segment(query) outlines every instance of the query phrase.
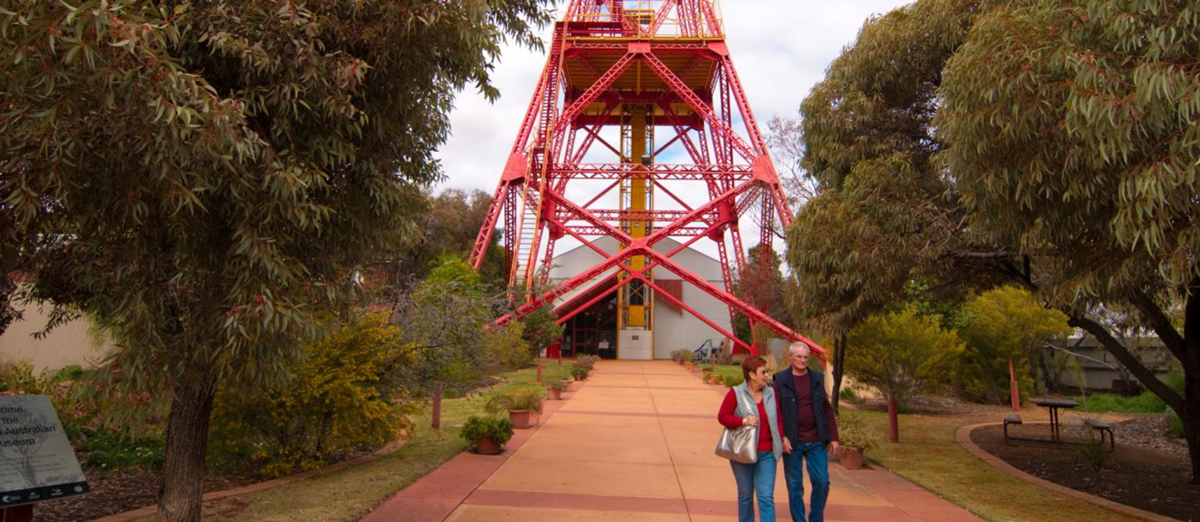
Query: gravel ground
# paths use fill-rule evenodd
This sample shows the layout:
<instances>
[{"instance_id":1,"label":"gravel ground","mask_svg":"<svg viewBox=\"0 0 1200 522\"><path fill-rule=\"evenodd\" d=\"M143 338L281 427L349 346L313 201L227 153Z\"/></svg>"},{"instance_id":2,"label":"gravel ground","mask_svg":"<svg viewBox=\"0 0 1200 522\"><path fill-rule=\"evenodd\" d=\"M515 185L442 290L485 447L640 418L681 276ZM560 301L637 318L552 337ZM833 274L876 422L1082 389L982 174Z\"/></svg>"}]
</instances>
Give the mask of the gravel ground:
<instances>
[{"instance_id":1,"label":"gravel ground","mask_svg":"<svg viewBox=\"0 0 1200 522\"><path fill-rule=\"evenodd\" d=\"M1114 426L1115 437L1118 443L1146 448L1174 459L1181 459L1186 461L1188 454L1186 443L1183 438L1173 438L1169 436L1169 430L1170 414L1126 414L1135 418L1119 423Z\"/></svg>"}]
</instances>

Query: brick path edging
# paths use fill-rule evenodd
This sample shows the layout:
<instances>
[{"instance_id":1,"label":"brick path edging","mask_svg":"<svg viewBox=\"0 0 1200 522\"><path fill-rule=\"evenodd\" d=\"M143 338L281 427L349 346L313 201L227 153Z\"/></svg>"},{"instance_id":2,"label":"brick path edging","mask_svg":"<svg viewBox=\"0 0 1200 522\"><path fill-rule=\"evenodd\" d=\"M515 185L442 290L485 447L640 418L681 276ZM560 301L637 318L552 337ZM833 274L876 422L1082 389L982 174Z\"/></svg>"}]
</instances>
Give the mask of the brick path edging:
<instances>
[{"instance_id":1,"label":"brick path edging","mask_svg":"<svg viewBox=\"0 0 1200 522\"><path fill-rule=\"evenodd\" d=\"M1000 471L1031 484L1105 508L1136 519L1152 522L1180 522L1179 520L1132 507L1066 487L1040 478L1025 472L1011 465L999 458L985 451L973 442L970 435L975 430L981 428L1002 425L994 422L960 426L956 432L956 440L965 449L982 460Z\"/></svg>"},{"instance_id":2,"label":"brick path edging","mask_svg":"<svg viewBox=\"0 0 1200 522\"><path fill-rule=\"evenodd\" d=\"M373 461L399 450L404 446L404 442L394 441L386 445L382 448L370 454L351 460L339 462L326 467L236 488L206 493L202 497L202 503L204 503L256 492L320 476L353 466ZM157 511L157 505L152 505L92 520L89 522L128 522L141 518L155 515Z\"/></svg>"},{"instance_id":3,"label":"brick path edging","mask_svg":"<svg viewBox=\"0 0 1200 522\"><path fill-rule=\"evenodd\" d=\"M588 381L571 381L571 390L562 394L561 400L546 401L535 425L527 429L516 429L513 438L503 446L506 450L496 455L483 455L465 450L434 468L429 473L384 499L374 506L361 518L360 522L403 520L444 520L525 443L583 387L588 385Z\"/></svg>"},{"instance_id":4,"label":"brick path edging","mask_svg":"<svg viewBox=\"0 0 1200 522\"><path fill-rule=\"evenodd\" d=\"M404 441L395 441L388 444L373 453L352 460L336 463L326 467L232 489L206 493L202 497L202 503L248 494L317 477L349 467L373 461L399 450L404 446ZM145 517L155 515L157 511L157 505L151 505L120 513L90 520L89 522L129 522ZM534 431L553 411L541 416L537 425L529 431ZM573 384L574 380L571 385L572 389L565 393L572 393L585 383ZM505 459L513 452L507 451L501 454ZM564 401L569 397L565 394L561 400ZM551 409L557 411L557 407Z\"/></svg>"}]
</instances>

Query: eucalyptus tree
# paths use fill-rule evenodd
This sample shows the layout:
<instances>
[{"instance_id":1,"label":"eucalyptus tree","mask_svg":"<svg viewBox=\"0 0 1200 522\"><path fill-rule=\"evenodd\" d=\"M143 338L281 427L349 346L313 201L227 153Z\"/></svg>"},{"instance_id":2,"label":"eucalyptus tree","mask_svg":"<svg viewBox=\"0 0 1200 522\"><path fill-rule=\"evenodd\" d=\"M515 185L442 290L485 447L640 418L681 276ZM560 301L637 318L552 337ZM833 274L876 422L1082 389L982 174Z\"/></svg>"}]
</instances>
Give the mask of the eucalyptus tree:
<instances>
[{"instance_id":1,"label":"eucalyptus tree","mask_svg":"<svg viewBox=\"0 0 1200 522\"><path fill-rule=\"evenodd\" d=\"M846 334L869 316L886 313L910 298L915 280L939 299L959 299L974 285L1002 280L1023 267L1015 252L990 244L968 228L954 184L935 157L948 146L937 134L933 121L938 106L936 97L944 64L965 40L979 13L1006 2L970 0L922 0L866 22L855 41L830 65L825 77L802 103L800 127L778 125L780 143L796 142L783 135L798 132L801 144L787 150L802 150L800 166L815 188L815 194L800 210L788 232L788 261L796 281L798 314L819 323L830 335L838 364L834 367L836 383L853 356Z\"/></svg>"},{"instance_id":2,"label":"eucalyptus tree","mask_svg":"<svg viewBox=\"0 0 1200 522\"><path fill-rule=\"evenodd\" d=\"M313 333L311 314L342 301L352 288L354 267L374 252L393 247L413 231L421 188L442 175L431 153L448 135L448 113L455 93L469 84L496 98L488 76L505 38L535 46L535 28L549 20L541 0L449 1L314 0L274 1L11 0L0 6L0 250L3 274L21 265L34 297L58 303L61 319L73 309L85 312L109 329L120 345L112 360L122 386L172 394L159 516L163 520L199 520L201 484L212 401L218 382L262 383L302 350L300 341Z\"/></svg>"},{"instance_id":3,"label":"eucalyptus tree","mask_svg":"<svg viewBox=\"0 0 1200 522\"><path fill-rule=\"evenodd\" d=\"M998 10L980 19L968 40L947 64L940 93L944 104L936 120L945 139L954 143L944 157L969 214L970 227L1035 258L1044 271L1024 280L1045 299L1068 312L1071 324L1093 335L1150 390L1163 399L1183 419L1195 483L1200 483L1200 258L1200 34L1200 5L1190 1L1102 0L1046 0L1018 10ZM1183 366L1186 381L1182 396L1161 381L1118 338L1089 312L1108 304L1131 308Z\"/></svg>"},{"instance_id":4,"label":"eucalyptus tree","mask_svg":"<svg viewBox=\"0 0 1200 522\"><path fill-rule=\"evenodd\" d=\"M820 319L834 335L845 333L868 316L891 309L905 296L905 287L918 276L927 279L932 290L956 297L973 282L960 277L965 273L995 272L1002 275L1021 269L1013 253L989 243L968 227L953 178L935 158L948 146L936 132L937 94L945 62L964 42L979 13L1000 2L957 0L922 0L866 22L855 41L830 65L825 77L801 104L804 171L818 183L818 194L800 210L788 234L788 261L799 283L805 315Z\"/></svg>"}]
</instances>

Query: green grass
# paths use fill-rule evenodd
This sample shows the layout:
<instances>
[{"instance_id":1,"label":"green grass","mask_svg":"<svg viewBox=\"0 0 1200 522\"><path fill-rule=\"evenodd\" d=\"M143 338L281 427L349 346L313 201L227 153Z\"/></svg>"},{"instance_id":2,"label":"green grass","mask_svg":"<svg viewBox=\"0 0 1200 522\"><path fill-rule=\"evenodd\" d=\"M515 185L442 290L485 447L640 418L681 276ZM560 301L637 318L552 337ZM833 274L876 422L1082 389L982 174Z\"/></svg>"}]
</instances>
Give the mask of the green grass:
<instances>
[{"instance_id":1,"label":"green grass","mask_svg":"<svg viewBox=\"0 0 1200 522\"><path fill-rule=\"evenodd\" d=\"M459 437L460 428L469 416L483 414L483 396L443 400L441 431L431 429L428 407L416 420L411 436L403 448L377 460L345 469L326 475L274 488L242 497L207 503L204 507L204 520L263 521L345 521L358 520L371 509L465 449L468 444ZM522 387L541 387L536 381L536 367L501 375L509 381L498 389L507 390ZM567 379L570 364L547 360L543 364L543 379Z\"/></svg>"},{"instance_id":2,"label":"green grass","mask_svg":"<svg viewBox=\"0 0 1200 522\"><path fill-rule=\"evenodd\" d=\"M1185 434L1183 424L1181 419L1177 413L1172 412L1172 414L1170 418L1169 431L1172 437L1179 438L1183 438Z\"/></svg>"},{"instance_id":3,"label":"green grass","mask_svg":"<svg viewBox=\"0 0 1200 522\"><path fill-rule=\"evenodd\" d=\"M988 520L997 521L1054 521L1063 520L1118 521L1127 519L1114 512L1033 485L1003 473L966 451L955 440L955 432L961 425L988 420L981 417L971 420L960 417L913 415L900 415L901 442L896 444L886 443L867 452L868 457L901 476ZM887 414L882 412L863 411L864 421L886 440Z\"/></svg>"},{"instance_id":4,"label":"green grass","mask_svg":"<svg viewBox=\"0 0 1200 522\"><path fill-rule=\"evenodd\" d=\"M1098 393L1085 397L1076 397L1075 400L1080 403L1077 411L1094 412L1137 413L1163 413L1166 408L1165 403L1153 393L1147 390L1136 396L1127 396L1105 393Z\"/></svg>"},{"instance_id":5,"label":"green grass","mask_svg":"<svg viewBox=\"0 0 1200 522\"><path fill-rule=\"evenodd\" d=\"M713 373L724 379L728 376L743 379L743 373L740 365L732 364L730 365L713 365L714 369ZM704 365L704 367L709 365Z\"/></svg>"}]
</instances>

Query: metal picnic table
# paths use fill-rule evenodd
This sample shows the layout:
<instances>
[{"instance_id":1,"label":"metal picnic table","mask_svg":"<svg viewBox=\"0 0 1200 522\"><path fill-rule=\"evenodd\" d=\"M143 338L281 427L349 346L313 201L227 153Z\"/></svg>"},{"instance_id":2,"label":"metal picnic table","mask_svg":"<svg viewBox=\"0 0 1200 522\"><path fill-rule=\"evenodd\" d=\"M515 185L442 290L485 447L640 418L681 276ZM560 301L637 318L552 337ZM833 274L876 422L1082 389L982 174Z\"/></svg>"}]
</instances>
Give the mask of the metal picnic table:
<instances>
[{"instance_id":1,"label":"metal picnic table","mask_svg":"<svg viewBox=\"0 0 1200 522\"><path fill-rule=\"evenodd\" d=\"M1030 402L1049 410L1051 434L1051 440L1056 443L1061 442L1060 431L1059 409L1072 409L1080 405L1073 400L1068 399L1044 397L1032 397Z\"/></svg>"}]
</instances>

